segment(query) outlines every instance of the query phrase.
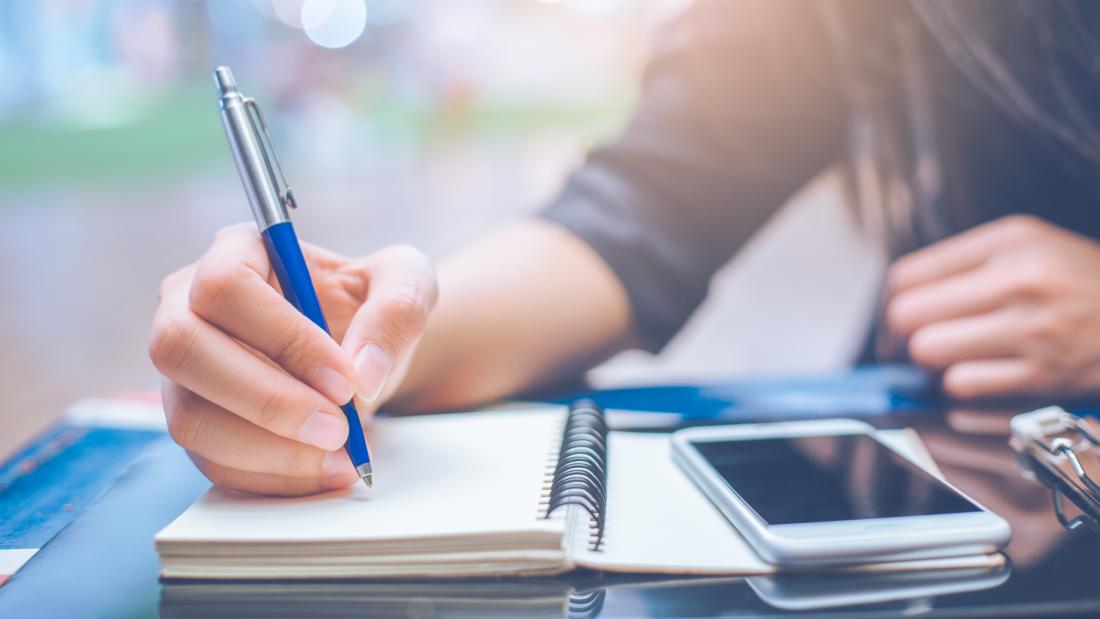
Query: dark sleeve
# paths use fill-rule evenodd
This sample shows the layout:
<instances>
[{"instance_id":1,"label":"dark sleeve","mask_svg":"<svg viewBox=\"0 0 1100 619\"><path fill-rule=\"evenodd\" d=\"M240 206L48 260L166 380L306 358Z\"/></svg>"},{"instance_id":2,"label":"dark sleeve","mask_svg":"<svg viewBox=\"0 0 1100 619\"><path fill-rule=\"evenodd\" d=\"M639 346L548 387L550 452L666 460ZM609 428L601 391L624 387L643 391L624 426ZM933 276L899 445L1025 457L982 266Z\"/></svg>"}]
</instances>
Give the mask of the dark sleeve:
<instances>
[{"instance_id":1,"label":"dark sleeve","mask_svg":"<svg viewBox=\"0 0 1100 619\"><path fill-rule=\"evenodd\" d=\"M594 150L542 215L590 243L622 281L632 304L634 328L646 349L657 351L671 338L705 297L711 275L731 257L783 202L842 153L846 108L833 67L832 48L822 15L815 3L802 0L700 1L658 35L633 120L614 143Z\"/></svg>"}]
</instances>

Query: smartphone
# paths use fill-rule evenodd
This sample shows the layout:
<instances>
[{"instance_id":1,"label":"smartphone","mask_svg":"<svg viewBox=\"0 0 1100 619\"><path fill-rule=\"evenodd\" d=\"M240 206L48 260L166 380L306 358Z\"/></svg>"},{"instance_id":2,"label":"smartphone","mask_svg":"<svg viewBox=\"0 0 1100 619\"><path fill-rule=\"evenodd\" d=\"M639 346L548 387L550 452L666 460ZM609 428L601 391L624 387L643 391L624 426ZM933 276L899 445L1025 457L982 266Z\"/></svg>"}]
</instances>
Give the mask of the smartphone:
<instances>
[{"instance_id":1,"label":"smartphone","mask_svg":"<svg viewBox=\"0 0 1100 619\"><path fill-rule=\"evenodd\" d=\"M995 552L1007 544L1011 533L1007 522L875 437L875 429L861 421L837 419L685 429L672 434L673 459L766 561L778 566L802 566L908 560Z\"/></svg>"}]
</instances>

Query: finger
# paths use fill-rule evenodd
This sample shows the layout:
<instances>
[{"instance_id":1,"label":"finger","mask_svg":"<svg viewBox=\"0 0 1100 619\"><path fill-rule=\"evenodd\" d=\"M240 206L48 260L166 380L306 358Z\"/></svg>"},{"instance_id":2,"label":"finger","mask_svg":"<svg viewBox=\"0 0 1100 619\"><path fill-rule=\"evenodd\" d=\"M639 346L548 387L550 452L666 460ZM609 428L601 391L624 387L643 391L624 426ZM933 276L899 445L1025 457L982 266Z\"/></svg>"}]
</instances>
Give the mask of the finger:
<instances>
[{"instance_id":1,"label":"finger","mask_svg":"<svg viewBox=\"0 0 1100 619\"><path fill-rule=\"evenodd\" d=\"M1035 384L1038 374L1034 364L1024 359L967 361L949 367L943 377L943 388L951 396L966 399L1006 397L1034 392L1037 386Z\"/></svg>"},{"instance_id":2,"label":"finger","mask_svg":"<svg viewBox=\"0 0 1100 619\"><path fill-rule=\"evenodd\" d=\"M888 278L889 291L893 294L937 280L967 271L979 265L1005 244L1028 234L1043 224L1034 218L1019 216L1003 218L977 226L965 232L938 242L900 258L890 268Z\"/></svg>"},{"instance_id":3,"label":"finger","mask_svg":"<svg viewBox=\"0 0 1100 619\"><path fill-rule=\"evenodd\" d=\"M254 229L233 226L220 233L212 247L198 262L189 293L189 305L198 316L265 355L287 371L338 404L346 403L353 394L354 370L350 359L327 333L289 303L269 282L271 270L262 242Z\"/></svg>"},{"instance_id":4,"label":"finger","mask_svg":"<svg viewBox=\"0 0 1100 619\"><path fill-rule=\"evenodd\" d=\"M1010 289L1003 278L990 273L990 268L979 268L910 288L897 294L889 299L886 310L887 323L893 332L903 336L907 336L928 325L952 319L987 313L1004 305L1010 294Z\"/></svg>"},{"instance_id":5,"label":"finger","mask_svg":"<svg viewBox=\"0 0 1100 619\"><path fill-rule=\"evenodd\" d=\"M909 339L908 350L910 357L922 367L941 370L957 363L972 360L1007 358L1015 355L1018 350L1017 337L1013 337L1014 330L1018 330L1018 320L1008 310L938 322L918 329Z\"/></svg>"},{"instance_id":6,"label":"finger","mask_svg":"<svg viewBox=\"0 0 1100 619\"><path fill-rule=\"evenodd\" d=\"M264 495L299 496L334 490L347 488L358 482L358 476L344 474L319 478L295 477L266 473L258 473L229 468L211 461L194 453L188 453L192 460L208 479L217 486L233 490Z\"/></svg>"},{"instance_id":7,"label":"finger","mask_svg":"<svg viewBox=\"0 0 1100 619\"><path fill-rule=\"evenodd\" d=\"M434 270L428 258L418 251L407 247L393 247L372 255L363 266L372 274L367 300L356 313L349 326L341 346L355 359L359 395L367 403L374 402L382 392L395 365L411 352L425 328L428 316L435 304L438 294Z\"/></svg>"},{"instance_id":8,"label":"finger","mask_svg":"<svg viewBox=\"0 0 1100 619\"><path fill-rule=\"evenodd\" d=\"M171 290L156 314L149 355L162 374L208 400L256 425L287 438L301 441L328 450L338 449L347 438L347 423L338 407L326 397L250 352L238 342L193 314L187 306L184 289Z\"/></svg>"},{"instance_id":9,"label":"finger","mask_svg":"<svg viewBox=\"0 0 1100 619\"><path fill-rule=\"evenodd\" d=\"M1010 433L1010 419L1020 411L1012 407L999 408L986 406L978 407L961 407L955 406L945 411L945 418L947 426L953 431L962 435L995 437L999 440Z\"/></svg>"},{"instance_id":10,"label":"finger","mask_svg":"<svg viewBox=\"0 0 1100 619\"><path fill-rule=\"evenodd\" d=\"M180 446L213 462L229 468L250 472L275 474L294 477L321 477L333 475L357 475L347 455L342 449L327 451L273 434L198 396L180 385L166 380L162 390L169 433Z\"/></svg>"}]
</instances>

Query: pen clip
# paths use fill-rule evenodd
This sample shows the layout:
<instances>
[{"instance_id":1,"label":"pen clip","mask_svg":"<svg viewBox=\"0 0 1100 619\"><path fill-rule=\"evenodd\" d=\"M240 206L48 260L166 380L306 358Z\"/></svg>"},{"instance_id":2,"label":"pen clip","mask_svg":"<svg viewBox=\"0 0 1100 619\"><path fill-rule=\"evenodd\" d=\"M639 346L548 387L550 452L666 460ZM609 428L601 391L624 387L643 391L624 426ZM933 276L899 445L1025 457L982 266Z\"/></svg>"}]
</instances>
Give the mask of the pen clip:
<instances>
[{"instance_id":1,"label":"pen clip","mask_svg":"<svg viewBox=\"0 0 1100 619\"><path fill-rule=\"evenodd\" d=\"M245 108L253 122L254 128L258 122L258 134L262 152L268 168L276 182L276 191L285 206L296 209L297 204L273 146L263 114L259 106L253 98L245 97L242 101ZM274 171L271 165L272 160L274 164Z\"/></svg>"}]
</instances>

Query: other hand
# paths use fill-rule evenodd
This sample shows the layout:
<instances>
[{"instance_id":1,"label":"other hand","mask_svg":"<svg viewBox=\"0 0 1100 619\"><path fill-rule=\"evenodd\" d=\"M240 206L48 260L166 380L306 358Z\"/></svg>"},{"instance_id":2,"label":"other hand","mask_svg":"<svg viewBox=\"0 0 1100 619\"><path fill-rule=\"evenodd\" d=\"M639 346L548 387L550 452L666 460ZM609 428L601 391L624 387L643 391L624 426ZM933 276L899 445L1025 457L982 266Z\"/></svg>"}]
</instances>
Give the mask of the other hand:
<instances>
[{"instance_id":1,"label":"other hand","mask_svg":"<svg viewBox=\"0 0 1100 619\"><path fill-rule=\"evenodd\" d=\"M908 338L908 353L918 365L943 372L943 387L948 394L961 398L982 398L1028 396L1061 398L1100 393L1100 243L1030 216L1009 216L974 228L899 259L890 269L887 321L893 332Z\"/></svg>"},{"instance_id":2,"label":"other hand","mask_svg":"<svg viewBox=\"0 0 1100 619\"><path fill-rule=\"evenodd\" d=\"M391 247L359 259L346 258L305 243L302 248L333 337L325 333L283 298L254 224L238 224L219 231L209 251L196 262L164 278L151 336L150 357L164 377L163 396L169 432L213 483L232 489L263 494L298 495L346 487L359 479L342 447L349 428L338 406L355 397L361 416L368 417L399 385L437 297L436 275L428 258L409 247Z\"/></svg>"}]
</instances>

